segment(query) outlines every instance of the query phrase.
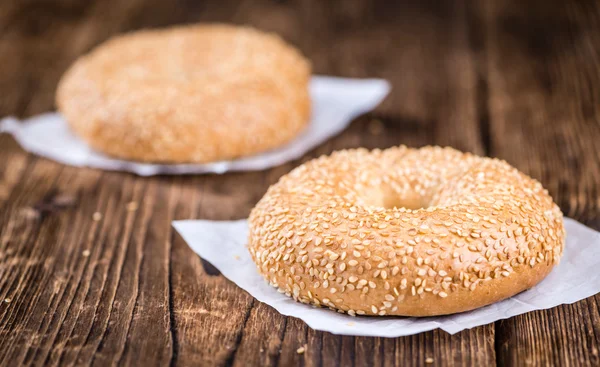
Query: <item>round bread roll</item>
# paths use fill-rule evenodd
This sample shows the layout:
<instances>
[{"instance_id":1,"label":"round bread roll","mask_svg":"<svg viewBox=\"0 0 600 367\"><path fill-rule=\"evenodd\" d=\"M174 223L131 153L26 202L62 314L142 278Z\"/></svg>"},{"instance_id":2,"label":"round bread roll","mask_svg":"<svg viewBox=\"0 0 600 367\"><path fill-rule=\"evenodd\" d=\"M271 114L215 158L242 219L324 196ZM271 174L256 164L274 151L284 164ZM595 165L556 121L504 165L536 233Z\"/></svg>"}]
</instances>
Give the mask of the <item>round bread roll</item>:
<instances>
[{"instance_id":1,"label":"round bread roll","mask_svg":"<svg viewBox=\"0 0 600 367\"><path fill-rule=\"evenodd\" d=\"M145 30L117 37L104 43L75 62L59 82L56 100L58 108L74 132L96 150L113 156L130 160L172 163L202 163L229 159L255 154L280 146L297 136L308 124L310 112L310 102L308 88L310 65L300 53L277 36L249 28L224 25L195 25L158 30Z\"/></svg>"},{"instance_id":2,"label":"round bread roll","mask_svg":"<svg viewBox=\"0 0 600 367\"><path fill-rule=\"evenodd\" d=\"M252 211L249 220L249 250L260 272L271 284L296 300L354 315L381 315L426 316L449 314L471 310L512 296L535 285L547 275L562 255L565 236L562 213L542 185L501 160L480 157L448 148L430 147L411 149L402 146L383 150L368 151L363 149L342 151L313 160L295 169L272 186Z\"/></svg>"}]
</instances>

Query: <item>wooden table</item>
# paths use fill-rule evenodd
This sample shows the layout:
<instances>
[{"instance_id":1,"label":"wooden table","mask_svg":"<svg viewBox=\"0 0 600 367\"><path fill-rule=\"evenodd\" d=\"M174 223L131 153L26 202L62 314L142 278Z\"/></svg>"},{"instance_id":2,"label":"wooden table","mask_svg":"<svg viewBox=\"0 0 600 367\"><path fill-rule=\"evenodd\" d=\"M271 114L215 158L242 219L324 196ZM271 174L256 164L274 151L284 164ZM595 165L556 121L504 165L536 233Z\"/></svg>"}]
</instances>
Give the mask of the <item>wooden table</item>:
<instances>
[{"instance_id":1,"label":"wooden table","mask_svg":"<svg viewBox=\"0 0 600 367\"><path fill-rule=\"evenodd\" d=\"M447 365L600 364L600 295L545 311L534 312L452 335L439 330L396 339L338 336L309 329L301 320L282 316L235 286L192 252L170 226L171 220L197 218L220 220L244 218L270 184L302 162L340 148L441 145L504 159L544 183L566 215L600 230L600 7L597 2L445 1L397 2L360 0L224 1L101 0L11 1L0 2L0 115L28 116L51 110L57 79L75 58L112 35L135 29L201 21L219 21L246 24L277 32L300 48L313 62L315 73L353 77L383 77L393 84L393 93L374 113L356 119L348 130L294 162L261 172L179 177L170 176L143 178L128 174L69 167L25 153L7 134L0 135L0 300L0 365L36 364L211 365L338 365ZM306 344L306 351L300 355L296 350Z\"/></svg>"}]
</instances>

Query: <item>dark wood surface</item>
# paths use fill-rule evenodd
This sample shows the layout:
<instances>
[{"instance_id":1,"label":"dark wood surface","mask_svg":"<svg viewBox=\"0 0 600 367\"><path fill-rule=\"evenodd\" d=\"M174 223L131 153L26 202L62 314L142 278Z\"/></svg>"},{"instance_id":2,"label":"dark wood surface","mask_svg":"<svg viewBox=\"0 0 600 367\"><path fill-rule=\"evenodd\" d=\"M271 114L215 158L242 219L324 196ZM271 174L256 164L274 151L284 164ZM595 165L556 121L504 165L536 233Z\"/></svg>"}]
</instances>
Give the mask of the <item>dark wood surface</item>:
<instances>
[{"instance_id":1,"label":"dark wood surface","mask_svg":"<svg viewBox=\"0 0 600 367\"><path fill-rule=\"evenodd\" d=\"M8 135L0 135L0 365L38 364L209 365L271 365L342 366L441 365L600 365L600 296L449 335L439 330L396 339L338 336L309 329L301 320L282 316L238 288L192 252L170 226L171 220L195 218L219 220L244 218L271 183L302 162L337 149L357 147L448 145L467 151L502 158L544 183L566 215L600 230L600 4L592 1L447 1L394 2L361 0L225 1L100 0L0 1L0 115L29 116L54 109L53 96L58 78L74 59L114 34L141 28L202 21L219 21L246 24L277 32L300 48L312 61L316 73L355 77L383 77L393 83L393 94L375 111L354 121L348 130L296 161L262 172L180 177L137 177L133 175L69 167L25 153ZM296 353L300 346L307 346L303 354Z\"/></svg>"}]
</instances>

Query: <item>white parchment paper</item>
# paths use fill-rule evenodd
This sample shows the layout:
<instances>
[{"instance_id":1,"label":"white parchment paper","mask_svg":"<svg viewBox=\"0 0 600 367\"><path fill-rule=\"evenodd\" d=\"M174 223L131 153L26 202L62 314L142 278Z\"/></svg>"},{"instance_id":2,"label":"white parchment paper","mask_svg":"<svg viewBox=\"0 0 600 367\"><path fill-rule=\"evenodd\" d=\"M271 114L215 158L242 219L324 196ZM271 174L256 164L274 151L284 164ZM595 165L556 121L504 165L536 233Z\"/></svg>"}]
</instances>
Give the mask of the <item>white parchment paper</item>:
<instances>
[{"instance_id":1,"label":"white parchment paper","mask_svg":"<svg viewBox=\"0 0 600 367\"><path fill-rule=\"evenodd\" d=\"M343 335L394 337L409 335L440 328L451 334L470 328L518 315L534 310L547 309L562 304L569 304L588 297L600 292L600 233L593 230L571 219L565 218L567 241L563 257L559 265L539 284L533 288L506 300L472 311L449 316L420 318L384 317L354 317L329 310L299 303L280 293L272 287L259 275L246 247L248 228L246 220L232 221L212 221L198 220L174 221L173 225L193 251L212 264L226 277L260 301L270 305L282 314L299 318L315 329Z\"/></svg>"},{"instance_id":2,"label":"white parchment paper","mask_svg":"<svg viewBox=\"0 0 600 367\"><path fill-rule=\"evenodd\" d=\"M312 116L308 128L295 140L283 147L262 154L230 161L223 161L206 164L152 164L114 159L92 150L69 130L66 123L59 113L49 113L33 117L23 121L8 117L0 121L0 132L10 133L26 151L66 164L80 167L84 166L106 170L127 171L143 176L162 174L191 174L214 173L220 174L230 171L249 171L270 168L298 158L346 128L354 118L375 108L391 90L388 81L377 79L353 79L317 76L311 79L310 90L312 105Z\"/></svg>"}]
</instances>

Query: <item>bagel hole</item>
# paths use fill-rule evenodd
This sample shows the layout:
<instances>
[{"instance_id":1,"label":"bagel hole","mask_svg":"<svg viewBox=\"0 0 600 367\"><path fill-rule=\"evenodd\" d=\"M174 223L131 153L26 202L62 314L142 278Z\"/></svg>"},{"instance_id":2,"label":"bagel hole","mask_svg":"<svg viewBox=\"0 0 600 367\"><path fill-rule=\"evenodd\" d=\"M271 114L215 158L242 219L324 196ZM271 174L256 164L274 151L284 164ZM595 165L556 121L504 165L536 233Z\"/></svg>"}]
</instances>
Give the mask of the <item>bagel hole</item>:
<instances>
[{"instance_id":1,"label":"bagel hole","mask_svg":"<svg viewBox=\"0 0 600 367\"><path fill-rule=\"evenodd\" d=\"M377 207L382 207L386 209L401 208L414 210L426 208L428 206L423 197L415 192L401 196L396 192L389 188L384 188L379 190L375 189L370 191L365 197L366 204Z\"/></svg>"},{"instance_id":2,"label":"bagel hole","mask_svg":"<svg viewBox=\"0 0 600 367\"><path fill-rule=\"evenodd\" d=\"M404 208L413 210L422 209L426 207L421 201L419 197L414 196L407 198L401 198L397 196L391 195L384 196L382 206L387 209L400 208Z\"/></svg>"}]
</instances>

